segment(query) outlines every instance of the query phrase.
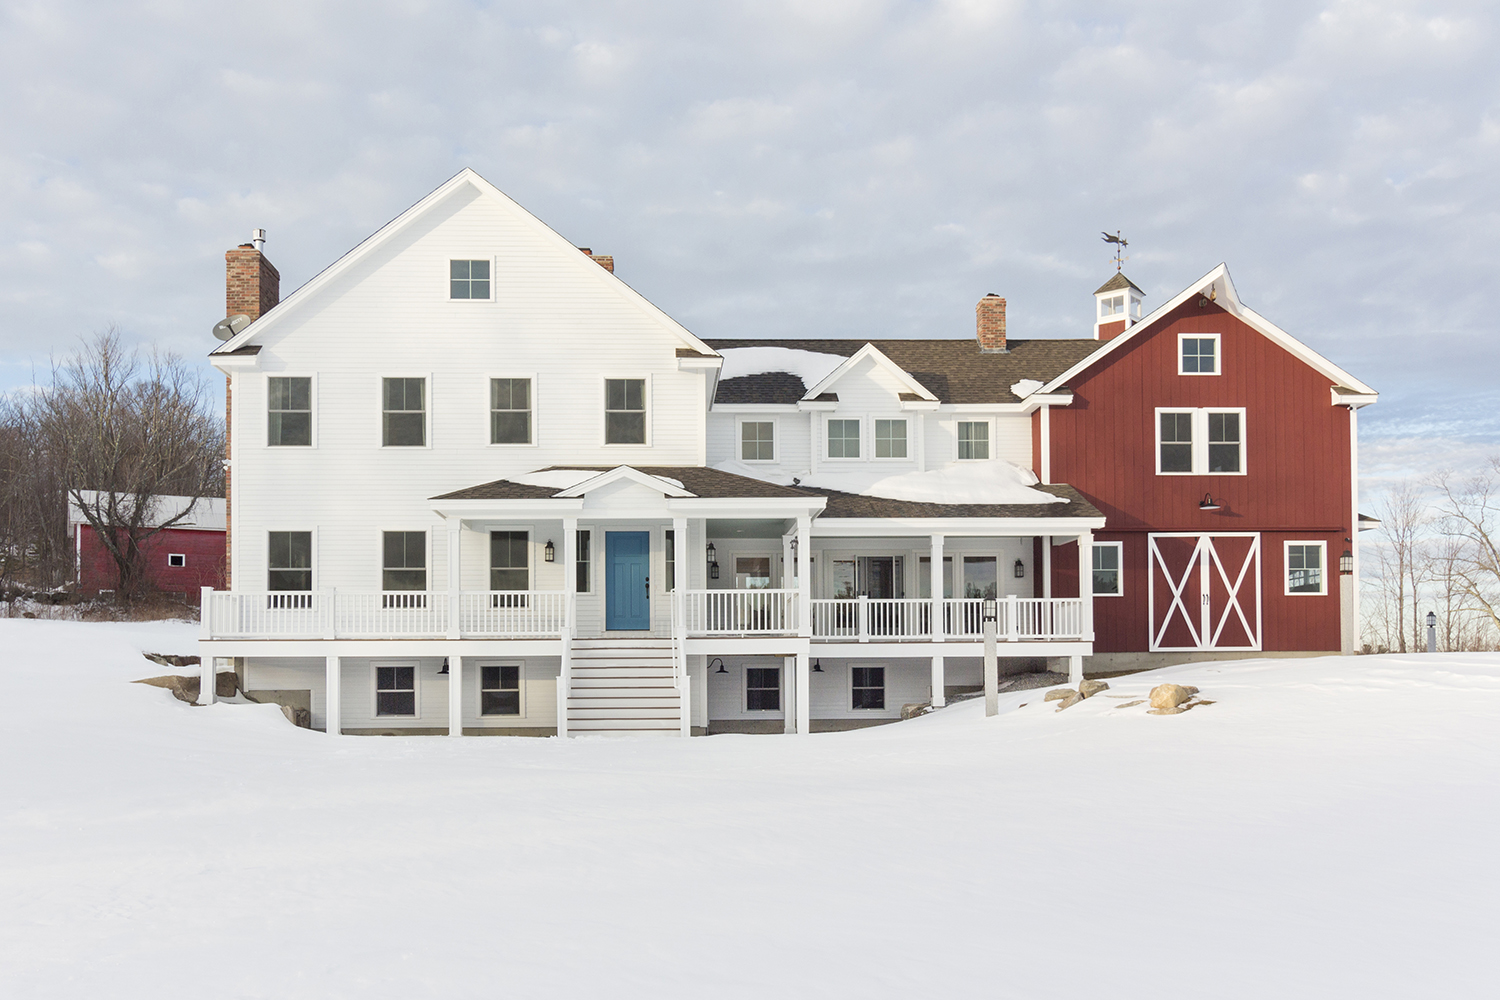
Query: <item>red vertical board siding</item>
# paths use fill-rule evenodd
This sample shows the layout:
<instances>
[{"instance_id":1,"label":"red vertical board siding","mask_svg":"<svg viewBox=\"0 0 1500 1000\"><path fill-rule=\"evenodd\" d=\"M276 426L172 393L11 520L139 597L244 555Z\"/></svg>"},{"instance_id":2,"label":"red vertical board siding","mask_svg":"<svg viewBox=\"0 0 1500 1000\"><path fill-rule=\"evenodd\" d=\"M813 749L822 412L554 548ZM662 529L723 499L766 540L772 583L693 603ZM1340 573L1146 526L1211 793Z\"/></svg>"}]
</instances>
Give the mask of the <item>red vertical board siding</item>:
<instances>
[{"instance_id":1,"label":"red vertical board siding","mask_svg":"<svg viewBox=\"0 0 1500 1000\"><path fill-rule=\"evenodd\" d=\"M165 529L146 539L141 546L146 581L151 589L172 593L184 593L193 598L204 585L223 590L224 584L226 534L222 531ZM118 585L118 574L112 557L91 526L84 524L77 527L80 534L78 591L84 594L96 594L101 590L115 590ZM187 564L180 568L168 567L168 554L184 554Z\"/></svg>"},{"instance_id":2,"label":"red vertical board siding","mask_svg":"<svg viewBox=\"0 0 1500 1000\"><path fill-rule=\"evenodd\" d=\"M1073 484L1105 514L1108 526L1099 539L1124 541L1124 597L1095 599L1096 651L1146 651L1149 633L1147 532L1262 532L1262 645L1267 651L1336 650L1341 646L1337 564L1350 533L1350 452L1348 411L1331 403L1331 380L1214 304L1202 308L1192 299L1105 360L1072 380L1073 405L1051 410L1052 481ZM1245 475L1159 476L1155 474L1156 407L1245 407ZM1283 543L1287 540L1325 540L1328 544L1330 593L1325 597L1284 595ZM1178 375L1178 333L1219 333L1221 376ZM1197 507L1206 492L1223 506L1220 511L1202 512ZM1068 561L1055 549L1055 565L1063 572Z\"/></svg>"}]
</instances>

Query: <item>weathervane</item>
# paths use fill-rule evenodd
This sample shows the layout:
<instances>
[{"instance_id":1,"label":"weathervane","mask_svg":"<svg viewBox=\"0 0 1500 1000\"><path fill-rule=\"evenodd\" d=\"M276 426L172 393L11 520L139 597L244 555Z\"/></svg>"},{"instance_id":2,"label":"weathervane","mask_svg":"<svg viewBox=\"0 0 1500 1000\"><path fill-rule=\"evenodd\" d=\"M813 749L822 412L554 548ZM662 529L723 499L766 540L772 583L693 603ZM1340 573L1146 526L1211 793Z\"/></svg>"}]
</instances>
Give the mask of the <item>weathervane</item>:
<instances>
[{"instance_id":1,"label":"weathervane","mask_svg":"<svg viewBox=\"0 0 1500 1000\"><path fill-rule=\"evenodd\" d=\"M1118 230L1116 234L1112 235L1106 232L1102 233L1103 240L1108 243L1115 245L1114 261L1117 267L1117 273L1120 271L1124 260L1129 259L1123 255L1123 251L1129 245L1127 240L1123 238Z\"/></svg>"}]
</instances>

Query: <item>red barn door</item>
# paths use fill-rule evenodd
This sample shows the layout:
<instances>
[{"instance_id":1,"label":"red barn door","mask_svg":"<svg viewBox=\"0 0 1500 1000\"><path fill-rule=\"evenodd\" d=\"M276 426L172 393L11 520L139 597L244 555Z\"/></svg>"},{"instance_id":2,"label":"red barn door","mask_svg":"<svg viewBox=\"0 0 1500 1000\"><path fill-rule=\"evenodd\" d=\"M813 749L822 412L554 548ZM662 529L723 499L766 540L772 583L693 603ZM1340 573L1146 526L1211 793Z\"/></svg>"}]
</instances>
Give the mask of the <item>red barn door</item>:
<instances>
[{"instance_id":1,"label":"red barn door","mask_svg":"<svg viewBox=\"0 0 1500 1000\"><path fill-rule=\"evenodd\" d=\"M1260 536L1255 533L1162 533L1148 535L1150 562L1150 651L1214 649L1259 651L1261 643Z\"/></svg>"}]
</instances>

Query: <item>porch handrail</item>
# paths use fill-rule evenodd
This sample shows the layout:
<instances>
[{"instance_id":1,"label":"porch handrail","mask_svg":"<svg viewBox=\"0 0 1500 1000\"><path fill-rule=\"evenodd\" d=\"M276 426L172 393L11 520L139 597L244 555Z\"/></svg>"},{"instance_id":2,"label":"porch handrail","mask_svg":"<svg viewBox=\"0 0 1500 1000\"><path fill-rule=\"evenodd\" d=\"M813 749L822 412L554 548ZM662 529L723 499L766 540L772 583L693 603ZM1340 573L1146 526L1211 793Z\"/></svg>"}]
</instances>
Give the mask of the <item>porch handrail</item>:
<instances>
[{"instance_id":1,"label":"porch handrail","mask_svg":"<svg viewBox=\"0 0 1500 1000\"><path fill-rule=\"evenodd\" d=\"M201 631L204 638L319 639L350 638L446 638L449 634L451 603L446 591L225 591L203 590ZM459 602L460 636L531 637L561 637L566 624L567 596L561 592L519 591L461 592Z\"/></svg>"},{"instance_id":2,"label":"porch handrail","mask_svg":"<svg viewBox=\"0 0 1500 1000\"><path fill-rule=\"evenodd\" d=\"M749 588L751 589L690 590L683 592L685 632L690 635L795 634L799 628L797 615L799 590L794 589Z\"/></svg>"}]
</instances>

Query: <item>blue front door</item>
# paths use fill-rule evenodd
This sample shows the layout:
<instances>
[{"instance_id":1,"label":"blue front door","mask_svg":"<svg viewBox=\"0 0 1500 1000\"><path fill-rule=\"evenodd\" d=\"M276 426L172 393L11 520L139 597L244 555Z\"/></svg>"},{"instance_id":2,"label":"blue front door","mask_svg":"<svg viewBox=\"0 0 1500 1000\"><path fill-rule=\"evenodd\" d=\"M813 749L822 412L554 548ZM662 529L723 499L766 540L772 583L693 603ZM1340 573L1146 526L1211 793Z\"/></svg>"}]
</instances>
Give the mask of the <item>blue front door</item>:
<instances>
[{"instance_id":1,"label":"blue front door","mask_svg":"<svg viewBox=\"0 0 1500 1000\"><path fill-rule=\"evenodd\" d=\"M606 628L610 630L646 630L650 628L649 584L650 537L648 532L606 532Z\"/></svg>"}]
</instances>

